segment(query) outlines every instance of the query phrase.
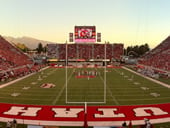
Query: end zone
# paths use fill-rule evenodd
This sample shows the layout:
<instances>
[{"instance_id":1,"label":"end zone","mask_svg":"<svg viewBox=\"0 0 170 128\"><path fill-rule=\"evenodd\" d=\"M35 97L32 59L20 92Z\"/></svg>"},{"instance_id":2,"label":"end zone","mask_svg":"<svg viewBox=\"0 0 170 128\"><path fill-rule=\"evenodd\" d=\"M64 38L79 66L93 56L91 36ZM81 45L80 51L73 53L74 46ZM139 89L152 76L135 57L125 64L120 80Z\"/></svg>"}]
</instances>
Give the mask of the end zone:
<instances>
[{"instance_id":1,"label":"end zone","mask_svg":"<svg viewBox=\"0 0 170 128\"><path fill-rule=\"evenodd\" d=\"M83 126L84 122L85 114L84 106L54 106L32 105L28 105L12 104L0 103L0 121L5 122L9 121L10 120L17 119L17 123L21 123L25 122L27 124L41 125L70 126ZM86 121L87 119L88 126L120 126L124 121L128 122L131 121L133 125L140 125L144 124L144 118L145 118L149 119L152 124L157 123L161 123L170 122L170 103L165 104L144 105L122 106L87 106L87 116Z\"/></svg>"}]
</instances>

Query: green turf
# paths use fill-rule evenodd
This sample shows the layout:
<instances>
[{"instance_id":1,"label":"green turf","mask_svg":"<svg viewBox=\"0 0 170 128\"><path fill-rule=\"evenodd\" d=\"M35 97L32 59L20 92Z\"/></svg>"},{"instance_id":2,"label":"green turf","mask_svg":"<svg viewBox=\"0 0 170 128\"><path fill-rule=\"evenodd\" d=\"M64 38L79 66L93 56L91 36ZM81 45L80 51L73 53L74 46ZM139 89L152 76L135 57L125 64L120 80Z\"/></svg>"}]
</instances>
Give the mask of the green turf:
<instances>
[{"instance_id":1,"label":"green turf","mask_svg":"<svg viewBox=\"0 0 170 128\"><path fill-rule=\"evenodd\" d=\"M37 73L16 83L0 89L0 102L20 104L26 104L47 105L80 105L79 103L75 104L66 103L65 69L49 68L45 70ZM170 99L170 89L161 85L152 82L142 77L128 71L124 69L107 69L106 76L106 103L88 104L91 105L131 105L150 104L169 103ZM68 70L67 99L68 102L104 102L104 68L96 69L76 69L72 68ZM95 78L90 78L88 81L88 78L76 78L74 72L81 72L82 70L86 70L90 71L94 70L99 73ZM49 88L47 89L39 87L44 83L52 83L56 85L54 88ZM168 123L163 124L159 124L155 126L159 127L169 125ZM19 93L20 95L15 97L10 95L14 93ZM152 93L157 94L157 97L151 95ZM29 87L29 89L25 90L22 88ZM43 80L38 80L40 78Z\"/></svg>"},{"instance_id":2,"label":"green turf","mask_svg":"<svg viewBox=\"0 0 170 128\"><path fill-rule=\"evenodd\" d=\"M10 103L27 104L55 105L71 105L66 103L66 99L65 88L66 90L65 81L65 69L60 69L50 68L45 70L13 84L1 89L0 90L0 102ZM128 105L143 104L147 104L168 103L170 100L170 89L169 89L158 84L152 82L142 77L136 75L130 72L123 69L107 69L106 76L107 83L106 90L106 104L97 104L100 105ZM67 98L68 102L104 102L104 69L68 69ZM83 70L95 70L101 73L94 78L90 78L88 81L88 78L75 78L75 72L80 72ZM44 83L52 83L56 85L54 88L49 88L47 89L39 87ZM13 93L19 93L20 95L15 97L10 95ZM160 95L156 97L151 95L151 93L155 93ZM29 89L25 90L22 88L29 87ZM38 80L40 76L42 80Z\"/></svg>"}]
</instances>

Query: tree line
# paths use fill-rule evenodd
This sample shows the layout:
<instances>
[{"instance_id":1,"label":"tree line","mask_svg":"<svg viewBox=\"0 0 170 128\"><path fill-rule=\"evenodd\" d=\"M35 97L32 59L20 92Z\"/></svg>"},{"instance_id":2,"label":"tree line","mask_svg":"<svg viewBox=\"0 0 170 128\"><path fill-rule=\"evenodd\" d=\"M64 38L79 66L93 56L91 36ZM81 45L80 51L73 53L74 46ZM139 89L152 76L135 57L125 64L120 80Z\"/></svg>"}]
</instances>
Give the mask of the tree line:
<instances>
[{"instance_id":1,"label":"tree line","mask_svg":"<svg viewBox=\"0 0 170 128\"><path fill-rule=\"evenodd\" d=\"M147 52L150 51L149 45L147 43L143 45L141 45L129 46L125 49L124 50L124 55L128 56L139 57L143 55Z\"/></svg>"},{"instance_id":2,"label":"tree line","mask_svg":"<svg viewBox=\"0 0 170 128\"><path fill-rule=\"evenodd\" d=\"M43 46L41 42L39 43L38 44L37 48L33 49L28 48L25 44L20 44L22 43L13 44L22 51L24 52L33 51L31 50L36 51L37 51L38 54L43 53L47 52L46 51L46 46Z\"/></svg>"}]
</instances>

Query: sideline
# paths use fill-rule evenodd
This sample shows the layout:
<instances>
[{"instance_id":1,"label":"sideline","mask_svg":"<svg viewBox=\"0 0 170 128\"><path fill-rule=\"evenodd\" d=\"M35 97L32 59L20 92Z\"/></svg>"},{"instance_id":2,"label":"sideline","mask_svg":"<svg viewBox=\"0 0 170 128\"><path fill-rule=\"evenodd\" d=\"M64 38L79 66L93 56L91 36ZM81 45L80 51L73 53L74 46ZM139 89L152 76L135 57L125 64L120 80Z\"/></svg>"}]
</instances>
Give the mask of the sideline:
<instances>
[{"instance_id":1,"label":"sideline","mask_svg":"<svg viewBox=\"0 0 170 128\"><path fill-rule=\"evenodd\" d=\"M151 81L161 85L165 87L170 88L170 85L164 83L159 81L146 76L134 71L123 66L122 68L131 72L135 74L145 78Z\"/></svg>"},{"instance_id":2,"label":"sideline","mask_svg":"<svg viewBox=\"0 0 170 128\"><path fill-rule=\"evenodd\" d=\"M33 75L37 73L37 72L33 72L33 73L27 75L20 78L18 78L16 79L1 85L0 84L0 89L10 85L24 79ZM46 69L50 67L48 65L47 67L40 69L38 72L45 70Z\"/></svg>"}]
</instances>

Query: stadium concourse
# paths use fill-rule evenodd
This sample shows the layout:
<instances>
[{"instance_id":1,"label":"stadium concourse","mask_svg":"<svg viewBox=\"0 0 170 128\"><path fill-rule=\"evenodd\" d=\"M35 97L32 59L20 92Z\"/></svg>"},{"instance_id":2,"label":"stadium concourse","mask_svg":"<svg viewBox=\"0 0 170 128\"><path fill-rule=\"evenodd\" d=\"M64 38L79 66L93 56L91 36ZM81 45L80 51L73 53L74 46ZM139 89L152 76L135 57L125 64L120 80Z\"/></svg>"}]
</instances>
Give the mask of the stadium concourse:
<instances>
[{"instance_id":1,"label":"stadium concourse","mask_svg":"<svg viewBox=\"0 0 170 128\"><path fill-rule=\"evenodd\" d=\"M44 125L79 126L85 126L83 127L92 126L111 126L124 127L124 123L125 119L129 128L133 125L141 125L145 123L151 127L151 125L148 119L144 120L144 118L149 118L152 123L162 123L170 121L170 113L169 106L170 108L170 103L159 104L145 105L134 105L132 106L128 105L120 106L122 105L110 106L87 106L88 115L86 115L84 106L76 106L38 105L26 105L20 104L0 103L0 120L6 122L12 119L16 119L18 123L22 123L38 125ZM14 46L8 42L2 37L0 37L0 78L1 82L7 81L14 78L22 77L34 72L38 71L43 65L35 65L33 61L30 57L26 55ZM90 61L91 59L108 59L111 65L111 60L120 60L123 53L123 44L106 44L106 58L104 57L105 51L104 49L105 45L103 44L94 44L90 45L76 44L68 44L68 59L74 59L78 57L84 61ZM167 39L141 59L140 64L150 66L156 68L169 72L170 68L170 59L169 52L170 46L170 36ZM49 57L53 58L57 58L62 61L66 59L66 44L53 44L50 46L49 44ZM161 63L165 63L165 65L161 65ZM115 68L114 66L111 68Z\"/></svg>"}]
</instances>

